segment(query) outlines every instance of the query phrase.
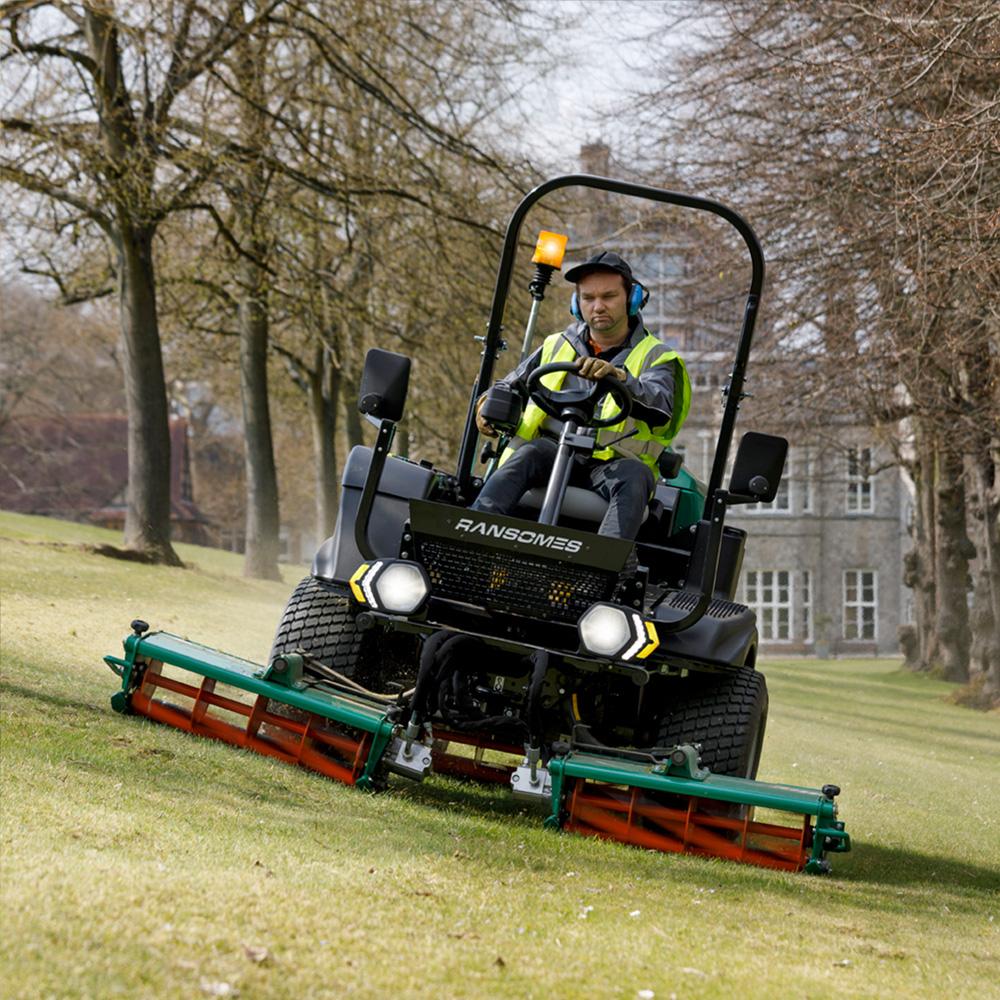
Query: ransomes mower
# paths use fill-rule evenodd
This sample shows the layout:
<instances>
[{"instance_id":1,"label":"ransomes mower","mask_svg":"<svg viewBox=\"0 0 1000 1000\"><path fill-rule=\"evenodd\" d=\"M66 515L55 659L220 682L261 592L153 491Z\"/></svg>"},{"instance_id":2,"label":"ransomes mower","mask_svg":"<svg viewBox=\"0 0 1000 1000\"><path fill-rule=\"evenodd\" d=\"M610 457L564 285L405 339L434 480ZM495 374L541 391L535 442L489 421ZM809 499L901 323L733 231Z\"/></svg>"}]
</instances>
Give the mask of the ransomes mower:
<instances>
[{"instance_id":1,"label":"ransomes mower","mask_svg":"<svg viewBox=\"0 0 1000 1000\"><path fill-rule=\"evenodd\" d=\"M729 484L723 486L763 283L765 263L757 237L741 215L715 201L600 177L573 174L550 180L528 194L514 212L506 232L478 376L472 390L456 469L446 470L391 454L395 428L403 413L411 362L399 354L372 349L366 359L358 407L378 427L374 447L354 447L345 465L339 521L284 609L267 664L254 664L133 621L123 657L104 658L123 681L112 707L307 767L347 784L377 791L394 775L419 781L432 772L507 786L515 797L544 811L545 825L659 850L731 859L785 870L829 871L828 854L850 850L850 840L837 814L835 785L816 790L756 781L769 705L765 680L756 668L757 632L754 612L735 601L746 533L724 524L729 506L774 500L788 449L785 439L749 432L739 444ZM702 488L667 451L659 461L660 475L636 543L596 533L607 503L597 494L568 485L574 455L593 453L596 427L623 421L635 403L624 383L605 377L586 392L561 390L551 377L574 367L563 363L538 366L516 392L494 391L483 404L494 427L512 432L526 398L563 423L548 488L526 494L513 517L469 509L498 460L492 445L480 457L474 407L491 386L522 222L538 199L567 185L598 189L710 213L735 226L750 253L751 275L710 478ZM545 284L558 265L540 238L523 354L528 350Z\"/></svg>"}]
</instances>

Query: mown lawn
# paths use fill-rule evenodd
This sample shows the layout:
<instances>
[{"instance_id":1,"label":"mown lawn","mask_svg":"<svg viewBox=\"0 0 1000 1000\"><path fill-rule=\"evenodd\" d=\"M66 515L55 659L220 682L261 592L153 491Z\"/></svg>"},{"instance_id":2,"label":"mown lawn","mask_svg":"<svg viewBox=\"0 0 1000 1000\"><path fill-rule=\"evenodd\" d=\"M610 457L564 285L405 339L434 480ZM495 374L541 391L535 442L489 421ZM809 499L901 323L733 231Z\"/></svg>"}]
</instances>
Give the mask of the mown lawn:
<instances>
[{"instance_id":1,"label":"mown lawn","mask_svg":"<svg viewBox=\"0 0 1000 1000\"><path fill-rule=\"evenodd\" d=\"M650 852L543 831L538 816L510 803L504 794L435 778L418 787L395 778L390 793L373 797L288 766L111 712L108 699L119 683L100 658L117 651L133 617L256 660L263 659L285 599L301 573L290 570L283 585L244 581L238 557L181 545L188 569L148 568L86 553L78 543L119 540L106 531L0 513L2 693L2 910L0 989L4 997L547 997L984 997L997 994L1000 867L1000 718L951 706L945 684L899 672L897 662L766 662L772 714L761 777L812 786L842 784L841 808L856 849L834 859L835 875L822 879Z\"/></svg>"}]
</instances>

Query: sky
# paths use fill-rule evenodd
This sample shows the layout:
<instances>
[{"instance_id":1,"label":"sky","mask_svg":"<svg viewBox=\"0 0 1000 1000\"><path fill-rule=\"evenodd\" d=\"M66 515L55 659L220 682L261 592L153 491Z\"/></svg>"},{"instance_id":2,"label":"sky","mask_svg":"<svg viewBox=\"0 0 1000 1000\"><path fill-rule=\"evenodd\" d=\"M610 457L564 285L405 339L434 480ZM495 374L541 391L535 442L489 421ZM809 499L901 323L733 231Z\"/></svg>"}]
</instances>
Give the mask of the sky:
<instances>
[{"instance_id":1,"label":"sky","mask_svg":"<svg viewBox=\"0 0 1000 1000\"><path fill-rule=\"evenodd\" d=\"M651 81L643 69L654 57L660 58L687 39L681 35L669 39L660 30L676 6L671 0L631 0L625 3L608 0L542 0L536 5L559 18L568 28L562 60L543 87L525 94L525 102L538 126L524 136L526 149L538 155L555 157L552 165L560 170L576 170L579 146L602 138L616 149L629 141L627 110L623 110L630 93L643 88ZM603 116L618 111L613 125L602 122ZM647 39L651 34L655 41L655 51Z\"/></svg>"}]
</instances>

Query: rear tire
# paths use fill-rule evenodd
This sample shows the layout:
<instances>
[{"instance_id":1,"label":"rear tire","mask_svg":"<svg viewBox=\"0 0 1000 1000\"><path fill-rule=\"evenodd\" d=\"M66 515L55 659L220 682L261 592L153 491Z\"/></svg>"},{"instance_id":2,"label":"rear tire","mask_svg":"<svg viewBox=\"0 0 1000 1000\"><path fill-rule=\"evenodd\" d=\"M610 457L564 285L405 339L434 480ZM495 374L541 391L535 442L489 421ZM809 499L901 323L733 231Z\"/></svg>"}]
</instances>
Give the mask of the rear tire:
<instances>
[{"instance_id":1,"label":"rear tire","mask_svg":"<svg viewBox=\"0 0 1000 1000\"><path fill-rule=\"evenodd\" d=\"M664 748L686 743L702 745L701 762L715 774L754 779L757 773L766 726L768 698L765 678L751 667L745 666L723 675L714 674L692 675L677 684L674 697L661 717L657 743Z\"/></svg>"}]
</instances>

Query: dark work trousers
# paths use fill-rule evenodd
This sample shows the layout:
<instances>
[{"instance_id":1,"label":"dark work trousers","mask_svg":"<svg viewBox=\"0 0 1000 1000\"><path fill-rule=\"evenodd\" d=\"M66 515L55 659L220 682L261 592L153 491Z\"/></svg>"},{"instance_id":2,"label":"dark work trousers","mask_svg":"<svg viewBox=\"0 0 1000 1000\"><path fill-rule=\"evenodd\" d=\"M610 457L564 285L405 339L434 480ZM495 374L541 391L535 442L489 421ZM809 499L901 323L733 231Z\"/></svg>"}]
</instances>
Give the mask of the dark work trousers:
<instances>
[{"instance_id":1,"label":"dark work trousers","mask_svg":"<svg viewBox=\"0 0 1000 1000\"><path fill-rule=\"evenodd\" d=\"M622 458L603 461L574 456L569 484L591 489L609 502L609 507L599 527L600 534L632 540L636 537L655 484L655 478L650 468L638 459ZM547 486L559 444L549 437L538 437L519 448L487 481L471 509L498 514L512 514L522 495L531 488Z\"/></svg>"}]
</instances>

